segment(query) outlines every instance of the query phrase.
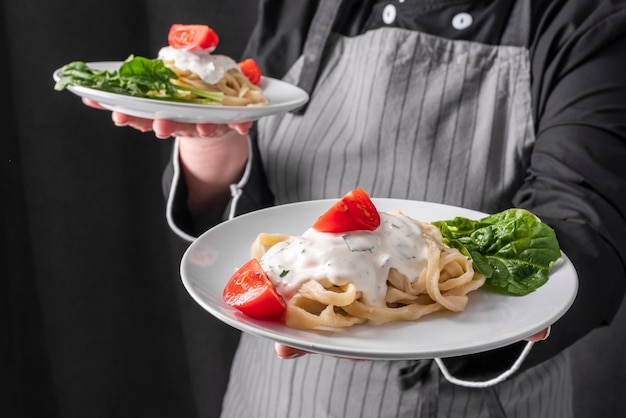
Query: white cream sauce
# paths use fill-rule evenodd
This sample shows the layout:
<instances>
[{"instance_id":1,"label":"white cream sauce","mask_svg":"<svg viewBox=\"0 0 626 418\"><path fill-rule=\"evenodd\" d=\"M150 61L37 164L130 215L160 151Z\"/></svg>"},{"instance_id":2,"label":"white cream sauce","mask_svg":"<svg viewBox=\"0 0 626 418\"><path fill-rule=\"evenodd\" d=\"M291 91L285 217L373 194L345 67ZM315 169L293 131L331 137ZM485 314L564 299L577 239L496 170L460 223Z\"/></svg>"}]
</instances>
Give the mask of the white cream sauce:
<instances>
[{"instance_id":1,"label":"white cream sauce","mask_svg":"<svg viewBox=\"0 0 626 418\"><path fill-rule=\"evenodd\" d=\"M426 246L424 241L422 228L405 215L380 212L381 226L374 231L356 231L345 233L324 233L309 229L299 236L290 241L281 242L271 247L261 260L261 264L280 294L287 299L291 298L305 281L327 278L335 285L353 282L368 304L383 306L389 269L393 267L414 281L426 264Z\"/></svg>"},{"instance_id":2,"label":"white cream sauce","mask_svg":"<svg viewBox=\"0 0 626 418\"><path fill-rule=\"evenodd\" d=\"M188 51L174 48L169 46L161 48L158 54L158 58L167 61L173 61L175 66L181 70L188 70L198 75L206 82L210 84L216 84L225 74L230 68L239 68L237 63L230 57L222 55L212 55L209 50Z\"/></svg>"}]
</instances>

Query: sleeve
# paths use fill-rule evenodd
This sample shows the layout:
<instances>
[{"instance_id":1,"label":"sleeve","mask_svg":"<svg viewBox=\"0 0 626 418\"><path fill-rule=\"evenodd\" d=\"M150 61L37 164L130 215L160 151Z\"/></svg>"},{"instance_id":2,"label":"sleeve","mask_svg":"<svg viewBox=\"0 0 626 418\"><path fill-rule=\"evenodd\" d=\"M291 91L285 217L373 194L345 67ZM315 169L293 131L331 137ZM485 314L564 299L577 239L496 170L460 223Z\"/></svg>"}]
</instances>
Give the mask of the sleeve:
<instances>
[{"instance_id":1,"label":"sleeve","mask_svg":"<svg viewBox=\"0 0 626 418\"><path fill-rule=\"evenodd\" d=\"M526 179L512 202L513 206L525 208L536 214L547 224L554 228L562 250L574 264L579 277L578 294L570 310L552 326L551 338L534 345L519 370L525 370L556 355L598 327L610 324L624 297L626 285L626 79L623 75L626 59L626 9L606 11L592 3L568 2L566 7L580 7L570 14L566 8L559 21L541 25L531 50L536 138ZM490 379L509 368L525 346L525 341L502 348L468 356L447 358L445 363L455 377L472 380ZM581 12L580 6L595 9Z\"/></svg>"},{"instance_id":2,"label":"sleeve","mask_svg":"<svg viewBox=\"0 0 626 418\"><path fill-rule=\"evenodd\" d=\"M258 149L256 145L256 130L254 126L250 132L249 140L250 154L244 174L238 183L231 185L231 199L220 213L220 215L209 218L195 218L190 214L187 204L187 189L181 174L178 156L178 139L174 143L170 160L163 173L162 182L163 191L167 199L166 210L166 217L169 227L181 238L190 242L205 231L221 222L242 214L267 207L272 205L274 200L273 195L268 188Z\"/></svg>"},{"instance_id":3,"label":"sleeve","mask_svg":"<svg viewBox=\"0 0 626 418\"><path fill-rule=\"evenodd\" d=\"M276 78L282 78L301 54L310 25L320 0L297 1L287 0L260 0L257 21L244 52L243 57L253 57L257 62L263 74Z\"/></svg>"},{"instance_id":4,"label":"sleeve","mask_svg":"<svg viewBox=\"0 0 626 418\"><path fill-rule=\"evenodd\" d=\"M512 204L531 210L555 229L561 248L573 262L579 277L579 290L573 306L554 326L550 338L534 347L527 361L532 364L560 352L597 327L610 323L623 300L626 287L626 80L622 72L626 62L626 7L608 12L601 7L577 27L570 22L563 23L564 31L547 33L545 41L538 37L533 60L534 97L537 138L531 159L528 177Z\"/></svg>"}]
</instances>

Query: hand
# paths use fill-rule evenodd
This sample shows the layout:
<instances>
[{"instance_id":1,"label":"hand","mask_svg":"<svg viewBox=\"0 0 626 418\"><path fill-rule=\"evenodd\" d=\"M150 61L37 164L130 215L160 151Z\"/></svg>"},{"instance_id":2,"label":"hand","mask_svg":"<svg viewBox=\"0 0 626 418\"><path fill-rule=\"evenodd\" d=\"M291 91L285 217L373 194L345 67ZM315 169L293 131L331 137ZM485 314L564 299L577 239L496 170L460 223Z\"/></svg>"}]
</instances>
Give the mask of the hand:
<instances>
[{"instance_id":1,"label":"hand","mask_svg":"<svg viewBox=\"0 0 626 418\"><path fill-rule=\"evenodd\" d=\"M291 359L303 356L310 353L309 352L277 343L275 345L275 349L277 356L281 359Z\"/></svg>"},{"instance_id":2,"label":"hand","mask_svg":"<svg viewBox=\"0 0 626 418\"><path fill-rule=\"evenodd\" d=\"M551 327L549 326L543 330L524 339L525 341L536 342L542 341L547 339L550 335Z\"/></svg>"},{"instance_id":3,"label":"hand","mask_svg":"<svg viewBox=\"0 0 626 418\"><path fill-rule=\"evenodd\" d=\"M231 131L234 131L240 134L246 134L252 125L252 122L246 122L229 124L189 123L160 119L149 119L136 117L115 111L112 111L112 119L116 126L128 126L133 128L142 132L148 132L153 131L156 137L162 139L170 137L181 137L200 138L221 137ZM90 99L82 98L84 104L90 107L98 109L106 109L98 103Z\"/></svg>"},{"instance_id":4,"label":"hand","mask_svg":"<svg viewBox=\"0 0 626 418\"><path fill-rule=\"evenodd\" d=\"M291 359L300 357L309 353L306 351L287 346L282 344L276 343L275 346L275 350L279 358L284 359ZM551 328L550 326L543 330L524 339L526 341L537 342L545 340L549 337Z\"/></svg>"},{"instance_id":5,"label":"hand","mask_svg":"<svg viewBox=\"0 0 626 418\"><path fill-rule=\"evenodd\" d=\"M305 355L310 353L306 351L291 347L282 344L276 343L275 348L277 355L280 359L294 359ZM350 358L341 357L341 358L353 361L365 361L367 360ZM334 356L338 358L340 357Z\"/></svg>"}]
</instances>

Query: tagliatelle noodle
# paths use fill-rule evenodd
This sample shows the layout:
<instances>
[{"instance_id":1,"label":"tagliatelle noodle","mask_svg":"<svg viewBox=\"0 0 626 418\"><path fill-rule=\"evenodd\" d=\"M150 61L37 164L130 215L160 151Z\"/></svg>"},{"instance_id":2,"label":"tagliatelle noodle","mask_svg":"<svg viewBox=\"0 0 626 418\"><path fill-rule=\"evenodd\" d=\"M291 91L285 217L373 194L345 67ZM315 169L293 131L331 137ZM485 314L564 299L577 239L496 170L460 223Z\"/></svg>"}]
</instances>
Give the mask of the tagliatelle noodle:
<instances>
[{"instance_id":1,"label":"tagliatelle noodle","mask_svg":"<svg viewBox=\"0 0 626 418\"><path fill-rule=\"evenodd\" d=\"M206 82L196 74L188 70L181 70L174 66L173 62L164 60L164 65L171 69L179 77L171 82L175 84L190 87L201 90L215 92L221 92L225 95L221 104L228 106L244 106L267 105L268 102L260 87L251 83L246 76L237 69L233 68L228 70L218 83L214 84L210 84Z\"/></svg>"},{"instance_id":2,"label":"tagliatelle noodle","mask_svg":"<svg viewBox=\"0 0 626 418\"><path fill-rule=\"evenodd\" d=\"M261 233L257 237L253 243L251 249L251 256L259 261L265 252L266 253L268 249L274 245L279 242L287 241L291 237L288 235L282 234Z\"/></svg>"},{"instance_id":3,"label":"tagliatelle noodle","mask_svg":"<svg viewBox=\"0 0 626 418\"><path fill-rule=\"evenodd\" d=\"M356 287L353 283L349 283L339 286L334 285L328 281L320 280L321 281L311 280L302 285L298 292L301 296L312 300L321 301L328 305L341 307L346 306L354 302L357 298L357 291Z\"/></svg>"},{"instance_id":4,"label":"tagliatelle noodle","mask_svg":"<svg viewBox=\"0 0 626 418\"><path fill-rule=\"evenodd\" d=\"M329 305L310 299L298 294L289 301L285 318L285 322L288 327L300 329L312 329L324 326L334 328L345 328L365 322L368 318L347 315L335 309L333 305Z\"/></svg>"},{"instance_id":5,"label":"tagliatelle noodle","mask_svg":"<svg viewBox=\"0 0 626 418\"><path fill-rule=\"evenodd\" d=\"M386 278L378 278L385 281L386 290L384 304L369 304L364 301L362 292L350 281L332 283L329 279L309 280L302 283L293 297L287 298L286 325L293 328L306 329L329 327L334 328L349 327L369 320L378 323L397 321L412 321L434 312L445 310L459 312L464 310L468 301L468 293L482 287L486 278L474 271L470 260L457 250L444 246L440 231L434 225L410 219L421 228L423 241L426 248L425 266L419 271L414 271L413 279L391 267ZM263 233L258 236L252 247L252 256L260 260L270 247L278 243L292 241L295 237L284 235ZM405 216L398 212L394 213Z\"/></svg>"}]
</instances>

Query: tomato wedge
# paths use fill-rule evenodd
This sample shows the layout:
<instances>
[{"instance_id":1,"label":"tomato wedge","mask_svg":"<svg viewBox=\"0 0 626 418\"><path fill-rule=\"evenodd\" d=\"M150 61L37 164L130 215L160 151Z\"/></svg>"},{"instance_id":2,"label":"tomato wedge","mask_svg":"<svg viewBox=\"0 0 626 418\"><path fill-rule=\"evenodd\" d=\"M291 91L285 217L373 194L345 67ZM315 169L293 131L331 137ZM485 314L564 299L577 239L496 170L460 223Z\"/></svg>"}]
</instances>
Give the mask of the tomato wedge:
<instances>
[{"instance_id":1,"label":"tomato wedge","mask_svg":"<svg viewBox=\"0 0 626 418\"><path fill-rule=\"evenodd\" d=\"M365 230L372 231L376 229L380 226L380 216L377 209L367 193L358 186L356 189L349 192L333 205L329 210L319 217L313 227L316 231L323 232L338 233L359 230Z\"/></svg>"},{"instance_id":2,"label":"tomato wedge","mask_svg":"<svg viewBox=\"0 0 626 418\"><path fill-rule=\"evenodd\" d=\"M247 315L254 318L266 318L276 316L282 313L286 310L286 305L284 300L277 292L267 275L263 270L259 262L255 259L251 259L234 273L227 283L223 291L223 298L226 303Z\"/></svg>"},{"instance_id":3,"label":"tomato wedge","mask_svg":"<svg viewBox=\"0 0 626 418\"><path fill-rule=\"evenodd\" d=\"M261 71L255 60L251 58L248 58L238 64L243 74L249 79L251 83L256 85L260 82L261 78Z\"/></svg>"},{"instance_id":4,"label":"tomato wedge","mask_svg":"<svg viewBox=\"0 0 626 418\"><path fill-rule=\"evenodd\" d=\"M172 47L178 49L191 51L194 50L212 50L216 48L219 42L219 38L215 31L206 25L194 24L190 25L182 24L173 24L170 29L168 35L168 44Z\"/></svg>"}]
</instances>

